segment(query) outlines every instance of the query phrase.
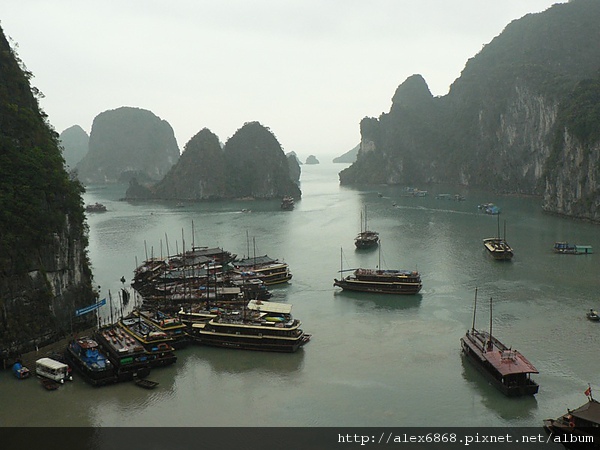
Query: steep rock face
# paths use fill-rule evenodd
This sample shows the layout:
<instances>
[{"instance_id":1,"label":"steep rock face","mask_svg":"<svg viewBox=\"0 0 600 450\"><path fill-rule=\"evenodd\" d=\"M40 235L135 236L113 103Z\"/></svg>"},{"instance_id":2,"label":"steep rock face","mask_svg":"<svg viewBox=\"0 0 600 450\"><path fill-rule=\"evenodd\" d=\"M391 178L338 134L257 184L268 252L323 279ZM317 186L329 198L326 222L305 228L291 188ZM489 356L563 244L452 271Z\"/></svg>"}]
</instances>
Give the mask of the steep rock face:
<instances>
[{"instance_id":1,"label":"steep rock face","mask_svg":"<svg viewBox=\"0 0 600 450\"><path fill-rule=\"evenodd\" d=\"M92 324L93 316L73 317L74 311L95 301L96 296L92 289L92 277L86 252L87 235L81 194L83 190L79 182L70 179L65 169L57 134L46 121L46 116L40 109L27 78L29 74L20 68L18 58L9 45L0 28L0 149L0 285L0 361L9 352L22 352L33 349L35 345L54 340L68 332L77 331Z\"/></svg>"},{"instance_id":2,"label":"steep rock face","mask_svg":"<svg viewBox=\"0 0 600 450\"><path fill-rule=\"evenodd\" d=\"M600 222L600 126L600 73L594 78L580 82L573 91L572 95L561 103L558 113L556 130L551 152L547 159L543 179L544 186L543 209L549 212Z\"/></svg>"},{"instance_id":3,"label":"steep rock face","mask_svg":"<svg viewBox=\"0 0 600 450\"><path fill-rule=\"evenodd\" d=\"M209 130L205 128L195 135L186 145L183 153L177 163L153 189L155 198L188 200L208 200L220 197L227 188L228 178L224 154L219 142L218 137Z\"/></svg>"},{"instance_id":4,"label":"steep rock face","mask_svg":"<svg viewBox=\"0 0 600 450\"><path fill-rule=\"evenodd\" d=\"M300 186L301 169L299 160L294 152L291 152L286 155L288 162L289 173L291 179L296 185Z\"/></svg>"},{"instance_id":5,"label":"steep rock face","mask_svg":"<svg viewBox=\"0 0 600 450\"><path fill-rule=\"evenodd\" d=\"M561 163L545 180L543 200L543 209L548 212L600 222L600 179L598 171L600 164L600 142L590 145L584 144L565 130L559 156Z\"/></svg>"},{"instance_id":6,"label":"steep rock face","mask_svg":"<svg viewBox=\"0 0 600 450\"><path fill-rule=\"evenodd\" d=\"M503 192L546 195L545 207L550 211L558 206L549 198L560 191L548 185L561 178L551 172L562 167L559 161L551 160L553 155L568 155L555 147L557 142L571 142L563 132L579 127L577 122L563 123L558 116L561 106L573 93L578 82L595 77L600 64L600 2L589 0L573 0L568 3L555 5L543 13L528 15L509 24L503 32L467 63L461 75L445 97L431 97L422 76L411 76L396 90L390 111L377 118L366 118L361 121L361 144L356 163L340 173L340 184L385 183L396 184L431 183L450 183L478 186ZM580 123L598 120L583 114L579 116ZM579 141L591 151L594 141ZM575 212L564 204L558 209Z\"/></svg>"},{"instance_id":7,"label":"steep rock face","mask_svg":"<svg viewBox=\"0 0 600 450\"><path fill-rule=\"evenodd\" d=\"M229 187L231 197L276 198L280 198L284 196L301 197L300 188L290 179L288 161L279 143L271 131L257 122L249 122L237 131L226 143L224 149L228 170L231 175Z\"/></svg>"},{"instance_id":8,"label":"steep rock face","mask_svg":"<svg viewBox=\"0 0 600 450\"><path fill-rule=\"evenodd\" d=\"M88 153L76 167L79 179L86 184L103 183L113 183L122 180L122 174L137 175L141 178L146 178L157 181L162 179L179 158L179 150L172 128L167 121L162 120L151 112L140 108L122 107L101 113L94 119L90 136Z\"/></svg>"},{"instance_id":9,"label":"steep rock face","mask_svg":"<svg viewBox=\"0 0 600 450\"><path fill-rule=\"evenodd\" d=\"M63 149L63 156L68 167L73 168L85 157L89 149L89 136L79 125L75 125L66 129L60 134L59 139Z\"/></svg>"},{"instance_id":10,"label":"steep rock face","mask_svg":"<svg viewBox=\"0 0 600 450\"><path fill-rule=\"evenodd\" d=\"M154 199L199 200L226 199L248 197L259 199L280 198L287 195L297 198L301 195L300 189L291 179L288 160L274 135L265 127L256 122L251 122L246 124L231 137L222 149L217 136L207 129L202 130L187 143L180 160L160 182L152 186L145 186L136 180L132 180L126 194L127 199Z\"/></svg>"}]
</instances>

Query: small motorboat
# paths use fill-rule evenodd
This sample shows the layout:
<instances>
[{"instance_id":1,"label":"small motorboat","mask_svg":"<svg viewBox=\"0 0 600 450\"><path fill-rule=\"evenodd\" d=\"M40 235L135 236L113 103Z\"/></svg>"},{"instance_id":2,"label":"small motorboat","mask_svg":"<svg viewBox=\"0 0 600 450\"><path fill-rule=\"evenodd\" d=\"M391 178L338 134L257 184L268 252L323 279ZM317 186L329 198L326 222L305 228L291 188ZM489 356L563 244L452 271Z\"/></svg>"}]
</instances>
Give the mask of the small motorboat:
<instances>
[{"instance_id":1,"label":"small motorboat","mask_svg":"<svg viewBox=\"0 0 600 450\"><path fill-rule=\"evenodd\" d=\"M158 382L149 380L144 378L134 377L134 381L136 385L145 389L152 389L156 388L159 384Z\"/></svg>"},{"instance_id":2,"label":"small motorboat","mask_svg":"<svg viewBox=\"0 0 600 450\"><path fill-rule=\"evenodd\" d=\"M28 368L22 365L23 364L19 361L18 361L13 365L12 369L13 373L17 379L25 379L30 377L30 372Z\"/></svg>"},{"instance_id":3,"label":"small motorboat","mask_svg":"<svg viewBox=\"0 0 600 450\"><path fill-rule=\"evenodd\" d=\"M56 390L60 387L60 383L57 382L53 380L46 378L42 378L41 377L40 382L43 388L50 391L55 390Z\"/></svg>"},{"instance_id":4,"label":"small motorboat","mask_svg":"<svg viewBox=\"0 0 600 450\"><path fill-rule=\"evenodd\" d=\"M586 316L589 320L594 321L600 321L600 316L596 310L592 309L590 309L586 314Z\"/></svg>"}]
</instances>

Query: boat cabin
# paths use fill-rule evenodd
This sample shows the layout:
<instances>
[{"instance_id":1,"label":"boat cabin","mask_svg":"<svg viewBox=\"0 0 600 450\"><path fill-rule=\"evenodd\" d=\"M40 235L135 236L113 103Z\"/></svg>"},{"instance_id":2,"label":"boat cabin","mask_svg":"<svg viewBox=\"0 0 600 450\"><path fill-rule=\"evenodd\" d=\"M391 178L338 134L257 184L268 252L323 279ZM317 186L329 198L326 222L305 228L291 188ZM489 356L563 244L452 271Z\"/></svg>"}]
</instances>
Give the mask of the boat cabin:
<instances>
[{"instance_id":1,"label":"boat cabin","mask_svg":"<svg viewBox=\"0 0 600 450\"><path fill-rule=\"evenodd\" d=\"M41 377L49 379L63 384L65 380L71 380L72 378L70 374L68 365L50 358L45 357L37 360L36 363L36 374Z\"/></svg>"}]
</instances>

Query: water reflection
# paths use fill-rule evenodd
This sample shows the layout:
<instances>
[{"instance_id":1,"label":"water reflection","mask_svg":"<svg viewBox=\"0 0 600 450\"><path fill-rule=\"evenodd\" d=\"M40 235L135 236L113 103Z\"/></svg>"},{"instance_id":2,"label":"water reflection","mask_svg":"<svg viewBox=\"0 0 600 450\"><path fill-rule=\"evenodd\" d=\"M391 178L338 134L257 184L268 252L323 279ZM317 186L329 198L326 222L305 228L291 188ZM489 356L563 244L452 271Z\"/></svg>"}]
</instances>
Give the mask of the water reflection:
<instances>
[{"instance_id":1,"label":"water reflection","mask_svg":"<svg viewBox=\"0 0 600 450\"><path fill-rule=\"evenodd\" d=\"M302 348L294 353L277 353L215 348L211 347L198 347L192 356L191 354L186 362L186 369L193 368L193 366L199 363L208 363L213 372L220 374L229 374L262 373L270 375L288 376L300 371L304 363L304 349Z\"/></svg>"},{"instance_id":2,"label":"water reflection","mask_svg":"<svg viewBox=\"0 0 600 450\"><path fill-rule=\"evenodd\" d=\"M463 370L462 377L480 393L482 402L487 408L492 410L502 418L506 420L522 420L531 419L537 411L538 406L536 396L510 397L506 397L500 392L461 354L461 362Z\"/></svg>"},{"instance_id":3,"label":"water reflection","mask_svg":"<svg viewBox=\"0 0 600 450\"><path fill-rule=\"evenodd\" d=\"M353 304L361 308L391 310L401 310L405 309L416 308L420 306L422 298L422 294L408 295L396 295L374 294L355 292L343 290L336 290L333 294L335 299L346 299L353 300Z\"/></svg>"}]
</instances>

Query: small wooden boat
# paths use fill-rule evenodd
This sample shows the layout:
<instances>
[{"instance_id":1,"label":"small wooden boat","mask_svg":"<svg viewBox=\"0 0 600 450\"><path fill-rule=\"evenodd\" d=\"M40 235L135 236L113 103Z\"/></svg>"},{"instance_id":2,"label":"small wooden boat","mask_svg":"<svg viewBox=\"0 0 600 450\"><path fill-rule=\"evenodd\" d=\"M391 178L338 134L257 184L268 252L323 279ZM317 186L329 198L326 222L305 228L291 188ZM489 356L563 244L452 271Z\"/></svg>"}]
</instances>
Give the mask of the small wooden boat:
<instances>
[{"instance_id":1,"label":"small wooden boat","mask_svg":"<svg viewBox=\"0 0 600 450\"><path fill-rule=\"evenodd\" d=\"M30 372L28 368L22 365L21 361L16 361L12 368L13 373L17 379L25 379L30 377Z\"/></svg>"},{"instance_id":2,"label":"small wooden boat","mask_svg":"<svg viewBox=\"0 0 600 450\"><path fill-rule=\"evenodd\" d=\"M592 247L588 245L584 245L570 244L567 242L555 242L553 249L555 253L562 254L573 254L577 255L584 254L592 254L593 252Z\"/></svg>"},{"instance_id":3,"label":"small wooden boat","mask_svg":"<svg viewBox=\"0 0 600 450\"><path fill-rule=\"evenodd\" d=\"M152 389L156 388L159 384L158 382L142 378L135 377L134 380L135 384L140 387L147 389Z\"/></svg>"},{"instance_id":4,"label":"small wooden boat","mask_svg":"<svg viewBox=\"0 0 600 450\"><path fill-rule=\"evenodd\" d=\"M86 205L85 210L87 212L106 212L107 210L106 206L100 203L96 202L97 203L93 204Z\"/></svg>"},{"instance_id":5,"label":"small wooden boat","mask_svg":"<svg viewBox=\"0 0 600 450\"><path fill-rule=\"evenodd\" d=\"M284 210L293 210L294 208L294 201L293 197L289 196L284 196L281 203L281 209Z\"/></svg>"},{"instance_id":6,"label":"small wooden boat","mask_svg":"<svg viewBox=\"0 0 600 450\"><path fill-rule=\"evenodd\" d=\"M40 382L42 386L43 387L47 390L55 390L59 388L61 384L53 380L46 378L40 378Z\"/></svg>"},{"instance_id":7,"label":"small wooden boat","mask_svg":"<svg viewBox=\"0 0 600 450\"><path fill-rule=\"evenodd\" d=\"M590 309L586 314L586 316L589 320L594 321L600 321L600 316L596 310Z\"/></svg>"}]
</instances>

